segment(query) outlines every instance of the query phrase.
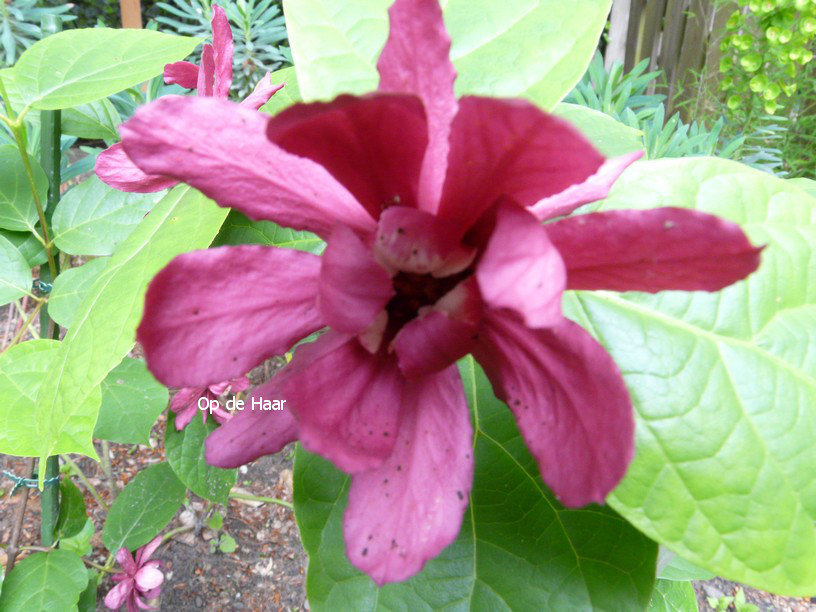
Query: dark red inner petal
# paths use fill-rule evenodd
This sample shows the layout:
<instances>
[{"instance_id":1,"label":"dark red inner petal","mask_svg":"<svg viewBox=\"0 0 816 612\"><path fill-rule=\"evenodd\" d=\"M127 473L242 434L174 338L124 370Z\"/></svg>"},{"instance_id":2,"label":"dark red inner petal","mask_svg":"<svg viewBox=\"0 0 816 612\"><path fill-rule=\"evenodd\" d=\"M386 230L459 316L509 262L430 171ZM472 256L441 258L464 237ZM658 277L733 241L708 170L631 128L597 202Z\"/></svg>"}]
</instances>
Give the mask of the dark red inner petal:
<instances>
[{"instance_id":1,"label":"dark red inner petal","mask_svg":"<svg viewBox=\"0 0 816 612\"><path fill-rule=\"evenodd\" d=\"M393 279L393 284L396 294L385 307L389 317L388 326L385 335L386 346L390 341L403 326L417 317L420 309L425 306L430 306L434 304L463 280L472 274L474 270L470 268L455 275L441 278L436 278L430 275L423 275L400 272Z\"/></svg>"},{"instance_id":2,"label":"dark red inner petal","mask_svg":"<svg viewBox=\"0 0 816 612\"><path fill-rule=\"evenodd\" d=\"M294 105L270 120L267 134L271 141L291 153L308 158L320 164L360 202L374 219L378 219L382 210L395 205L416 207L420 170L428 140L425 112L419 99L413 96L392 94L375 94L362 97L340 96L332 102Z\"/></svg>"}]
</instances>

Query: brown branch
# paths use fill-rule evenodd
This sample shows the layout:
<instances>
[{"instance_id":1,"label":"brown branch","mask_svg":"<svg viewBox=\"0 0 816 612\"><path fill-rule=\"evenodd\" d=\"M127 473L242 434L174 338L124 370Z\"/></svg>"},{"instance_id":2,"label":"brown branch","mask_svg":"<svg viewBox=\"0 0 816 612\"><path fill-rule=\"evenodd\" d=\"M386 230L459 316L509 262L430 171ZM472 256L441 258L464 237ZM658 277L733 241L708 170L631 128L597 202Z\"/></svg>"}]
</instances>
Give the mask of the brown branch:
<instances>
[{"instance_id":1,"label":"brown branch","mask_svg":"<svg viewBox=\"0 0 816 612\"><path fill-rule=\"evenodd\" d=\"M8 575L14 565L19 549L18 545L24 521L25 511L30 490L28 487L22 487L22 499L14 514L12 531L9 545L7 550L8 560L6 565L5 574ZM25 468L25 473L30 476L33 472L34 464L34 458L29 458Z\"/></svg>"}]
</instances>

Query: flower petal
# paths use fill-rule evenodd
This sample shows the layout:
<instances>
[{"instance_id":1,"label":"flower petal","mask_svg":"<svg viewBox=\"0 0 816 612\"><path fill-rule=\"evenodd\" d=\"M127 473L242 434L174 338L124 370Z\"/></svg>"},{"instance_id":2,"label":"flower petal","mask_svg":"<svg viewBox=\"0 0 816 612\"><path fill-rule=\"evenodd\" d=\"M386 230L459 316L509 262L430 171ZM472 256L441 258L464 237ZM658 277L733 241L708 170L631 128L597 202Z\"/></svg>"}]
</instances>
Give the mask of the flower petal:
<instances>
[{"instance_id":1,"label":"flower petal","mask_svg":"<svg viewBox=\"0 0 816 612\"><path fill-rule=\"evenodd\" d=\"M140 566L144 565L161 545L163 540L162 536L156 536L155 538L136 551L136 564Z\"/></svg>"},{"instance_id":2,"label":"flower petal","mask_svg":"<svg viewBox=\"0 0 816 612\"><path fill-rule=\"evenodd\" d=\"M642 150L606 160L596 173L582 183L572 185L562 192L545 198L528 208L538 219L543 221L570 214L580 206L606 198L614 184L626 168L643 156Z\"/></svg>"},{"instance_id":3,"label":"flower petal","mask_svg":"<svg viewBox=\"0 0 816 612\"><path fill-rule=\"evenodd\" d=\"M176 84L188 89L196 89L198 80L199 67L191 62L181 61L165 65L164 70L164 80L166 84Z\"/></svg>"},{"instance_id":4,"label":"flower petal","mask_svg":"<svg viewBox=\"0 0 816 612\"><path fill-rule=\"evenodd\" d=\"M233 55L234 47L232 31L224 10L219 5L213 5L213 14L211 24L213 37L215 82L214 87L214 95L219 98L228 98L232 81L233 71Z\"/></svg>"},{"instance_id":5,"label":"flower petal","mask_svg":"<svg viewBox=\"0 0 816 612\"><path fill-rule=\"evenodd\" d=\"M268 129L268 137L287 152L310 159L324 167L338 181L347 188L375 220L386 207L396 204L412 207L416 206L420 170L428 139L426 120L420 100L412 96L388 94L374 94L362 97L341 96L327 103L297 104L286 109L271 119Z\"/></svg>"},{"instance_id":6,"label":"flower petal","mask_svg":"<svg viewBox=\"0 0 816 612\"><path fill-rule=\"evenodd\" d=\"M124 604L134 587L134 581L130 578L121 582L108 592L104 599L104 603L107 608L114 610L119 610L122 605Z\"/></svg>"},{"instance_id":7,"label":"flower petal","mask_svg":"<svg viewBox=\"0 0 816 612\"><path fill-rule=\"evenodd\" d=\"M140 569L135 576L135 583L137 588L142 591L145 591L153 589L162 584L164 580L164 575L157 567L147 566Z\"/></svg>"},{"instance_id":8,"label":"flower petal","mask_svg":"<svg viewBox=\"0 0 816 612\"><path fill-rule=\"evenodd\" d=\"M481 319L483 306L475 280L471 277L459 284L428 310L402 327L393 342L402 373L408 377L421 376L441 371L462 357L470 353L478 337L479 323Z\"/></svg>"},{"instance_id":9,"label":"flower petal","mask_svg":"<svg viewBox=\"0 0 816 612\"><path fill-rule=\"evenodd\" d=\"M128 603L128 612L137 612L137 610L147 610L151 611L156 609L143 601L138 595L136 591L133 591L130 599Z\"/></svg>"},{"instance_id":10,"label":"flower petal","mask_svg":"<svg viewBox=\"0 0 816 612\"><path fill-rule=\"evenodd\" d=\"M384 211L379 219L377 235L374 246L375 255L382 264L391 270L419 274L431 274L438 277L448 276L464 269L471 263L475 255L475 250L461 244L457 227L425 211L401 206L393 206Z\"/></svg>"},{"instance_id":11,"label":"flower petal","mask_svg":"<svg viewBox=\"0 0 816 612\"><path fill-rule=\"evenodd\" d=\"M148 366L156 377L168 386L204 386L245 373L270 356L283 354L299 340L323 326L316 304L320 258L309 253L271 247L245 245L190 252L176 257L151 282L146 295L144 315L136 336L143 346Z\"/></svg>"},{"instance_id":12,"label":"flower petal","mask_svg":"<svg viewBox=\"0 0 816 612\"><path fill-rule=\"evenodd\" d=\"M457 102L454 93L455 70L450 60L451 41L444 24L438 0L396 0L389 10L390 33L377 65L380 76L379 90L385 92L404 93L416 95L422 100L427 117L429 141L423 163L419 189L418 207L432 213L436 212L446 172L449 144L450 127L457 110Z\"/></svg>"},{"instance_id":13,"label":"flower petal","mask_svg":"<svg viewBox=\"0 0 816 612\"><path fill-rule=\"evenodd\" d=\"M578 325L566 319L555 329L531 330L512 317L491 312L486 314L474 356L484 368L497 396L508 404L530 451L537 460L542 478L564 505L573 507L602 502L624 475L633 455L634 433L633 411L628 393L618 368L603 347Z\"/></svg>"},{"instance_id":14,"label":"flower petal","mask_svg":"<svg viewBox=\"0 0 816 612\"><path fill-rule=\"evenodd\" d=\"M753 246L738 225L695 210L672 208L659 208L640 211L621 210L575 216L545 225L550 238L561 253L567 267L568 289L658 292L664 290L717 291L744 278L758 268L762 247Z\"/></svg>"},{"instance_id":15,"label":"flower petal","mask_svg":"<svg viewBox=\"0 0 816 612\"><path fill-rule=\"evenodd\" d=\"M377 315L394 295L391 279L386 270L375 261L370 248L366 247L353 231L343 226L338 226L330 236L325 250L321 258L318 305L323 319L331 328L341 332L356 334L368 328Z\"/></svg>"},{"instance_id":16,"label":"flower petal","mask_svg":"<svg viewBox=\"0 0 816 612\"><path fill-rule=\"evenodd\" d=\"M316 163L287 153L268 141L266 136L267 116L225 100L199 97L166 96L138 110L134 117L120 127L126 153L146 172L164 174L189 183L224 206L234 207L254 219L268 219L287 227L314 232L325 237L337 223L344 224L361 233L374 230L375 222L351 194Z\"/></svg>"},{"instance_id":17,"label":"flower petal","mask_svg":"<svg viewBox=\"0 0 816 612\"><path fill-rule=\"evenodd\" d=\"M240 102L240 106L254 110L259 110L274 94L285 86L285 84L276 84L271 82L270 73L268 72L258 83L251 94L246 98Z\"/></svg>"},{"instance_id":18,"label":"flower petal","mask_svg":"<svg viewBox=\"0 0 816 612\"><path fill-rule=\"evenodd\" d=\"M202 48L201 63L198 75L198 80L196 88L198 96L213 96L214 90L215 69L214 50L211 44L204 44Z\"/></svg>"},{"instance_id":19,"label":"flower petal","mask_svg":"<svg viewBox=\"0 0 816 612\"><path fill-rule=\"evenodd\" d=\"M246 390L251 384L249 380L246 376L241 376L223 382L211 385L208 388L214 397L218 397L228 391L233 394Z\"/></svg>"},{"instance_id":20,"label":"flower petal","mask_svg":"<svg viewBox=\"0 0 816 612\"><path fill-rule=\"evenodd\" d=\"M565 121L545 113L528 101L472 97L466 97L459 100L459 110L452 124L448 169L439 211L439 215L455 222L465 230L502 196L510 197L526 208L547 197L561 192L573 185L582 183L599 169L604 159L587 140Z\"/></svg>"},{"instance_id":21,"label":"flower petal","mask_svg":"<svg viewBox=\"0 0 816 612\"><path fill-rule=\"evenodd\" d=\"M371 354L362 347L356 338L330 331L314 342L298 348L282 387L287 403L297 419L300 441L304 448L327 458L344 471L353 473L378 467L390 454L395 442L402 402L403 380L394 358Z\"/></svg>"},{"instance_id":22,"label":"flower petal","mask_svg":"<svg viewBox=\"0 0 816 612\"><path fill-rule=\"evenodd\" d=\"M380 468L353 475L344 522L344 533L348 556L354 566L368 574L378 585L406 579L421 570L426 561L436 556L457 537L468 501L473 475L472 442L473 433L463 388L456 366L452 366L442 373L418 379L407 386L400 409L402 413L398 437L392 454Z\"/></svg>"},{"instance_id":23,"label":"flower petal","mask_svg":"<svg viewBox=\"0 0 816 612\"><path fill-rule=\"evenodd\" d=\"M498 207L495 227L486 248L477 266L476 275L483 300L493 308L503 308L518 312L530 328L540 328L557 324L561 319L561 299L566 283L565 267L557 249L550 241L547 232L530 212L512 204L505 203Z\"/></svg>"},{"instance_id":24,"label":"flower petal","mask_svg":"<svg viewBox=\"0 0 816 612\"><path fill-rule=\"evenodd\" d=\"M122 547L117 552L115 556L116 561L126 574L132 575L137 571L138 567L137 568L138 563L134 561L134 559L130 552L127 548Z\"/></svg>"},{"instance_id":25,"label":"flower petal","mask_svg":"<svg viewBox=\"0 0 816 612\"><path fill-rule=\"evenodd\" d=\"M198 401L207 391L202 388L182 388L174 397L170 404L170 408L176 415L174 420L175 428L179 431L183 430L192 420L198 411ZM202 411L205 418L207 413Z\"/></svg>"},{"instance_id":26,"label":"flower petal","mask_svg":"<svg viewBox=\"0 0 816 612\"><path fill-rule=\"evenodd\" d=\"M280 389L283 373L279 373L268 382L256 388L246 401L243 410L237 411L231 419L207 437L205 444L205 459L211 465L224 468L235 468L248 463L262 456L277 453L291 442L297 440L297 426L290 409L285 406L283 410L253 410L253 400L261 405L263 400L275 401L284 399Z\"/></svg>"},{"instance_id":27,"label":"flower petal","mask_svg":"<svg viewBox=\"0 0 816 612\"><path fill-rule=\"evenodd\" d=\"M98 177L106 184L121 191L140 193L151 193L170 188L176 185L177 181L167 176L146 174L128 156L121 143L117 143L100 153L96 160L95 171Z\"/></svg>"}]
</instances>

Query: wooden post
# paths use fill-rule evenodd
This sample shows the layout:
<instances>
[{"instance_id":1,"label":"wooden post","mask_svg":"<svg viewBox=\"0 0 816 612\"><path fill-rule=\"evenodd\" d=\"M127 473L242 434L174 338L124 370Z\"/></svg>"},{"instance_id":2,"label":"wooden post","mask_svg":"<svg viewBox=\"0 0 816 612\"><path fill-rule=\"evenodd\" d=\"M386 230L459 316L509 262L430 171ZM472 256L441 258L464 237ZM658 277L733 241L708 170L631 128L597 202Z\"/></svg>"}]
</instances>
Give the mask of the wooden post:
<instances>
[{"instance_id":1,"label":"wooden post","mask_svg":"<svg viewBox=\"0 0 816 612\"><path fill-rule=\"evenodd\" d=\"M609 41L605 55L605 65L608 70L616 60L624 63L625 57L626 41L629 24L631 5L631 0L614 0L611 12L609 37Z\"/></svg>"},{"instance_id":2,"label":"wooden post","mask_svg":"<svg viewBox=\"0 0 816 612\"><path fill-rule=\"evenodd\" d=\"M141 4L140 0L119 0L121 12L122 28L142 28L141 8Z\"/></svg>"}]
</instances>

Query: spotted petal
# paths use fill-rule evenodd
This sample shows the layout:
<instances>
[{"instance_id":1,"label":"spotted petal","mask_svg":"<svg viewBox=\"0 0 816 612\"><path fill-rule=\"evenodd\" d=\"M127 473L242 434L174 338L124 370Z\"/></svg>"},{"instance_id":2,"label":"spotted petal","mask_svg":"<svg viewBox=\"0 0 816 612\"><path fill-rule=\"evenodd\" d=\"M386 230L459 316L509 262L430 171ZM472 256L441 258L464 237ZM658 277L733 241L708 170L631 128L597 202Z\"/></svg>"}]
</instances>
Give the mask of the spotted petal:
<instances>
[{"instance_id":1,"label":"spotted petal","mask_svg":"<svg viewBox=\"0 0 816 612\"><path fill-rule=\"evenodd\" d=\"M200 387L242 375L269 357L285 353L294 343L323 326L315 301L320 262L320 258L309 253L278 248L247 245L191 252L178 256L152 280L146 295L144 316L136 335L144 350L148 365L155 376L169 386Z\"/></svg>"},{"instance_id":2,"label":"spotted petal","mask_svg":"<svg viewBox=\"0 0 816 612\"><path fill-rule=\"evenodd\" d=\"M138 110L132 119L121 126L124 147L129 157L145 172L164 175L187 182L224 206L234 207L254 219L266 219L294 229L312 231L326 238L335 224L345 224L361 234L375 229L375 221L348 191L315 162L286 152L270 142L265 134L270 117L231 102L214 98L173 96L162 98Z\"/></svg>"},{"instance_id":3,"label":"spotted petal","mask_svg":"<svg viewBox=\"0 0 816 612\"><path fill-rule=\"evenodd\" d=\"M392 454L382 466L353 476L344 521L344 532L347 554L353 565L368 574L378 585L406 579L419 571L428 560L436 556L457 537L467 505L473 477L472 438L473 434L463 386L455 365L441 373L418 379L407 387L400 408L402 414L398 437Z\"/></svg>"}]
</instances>

